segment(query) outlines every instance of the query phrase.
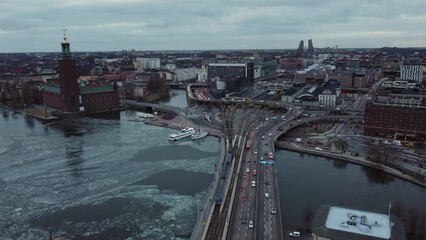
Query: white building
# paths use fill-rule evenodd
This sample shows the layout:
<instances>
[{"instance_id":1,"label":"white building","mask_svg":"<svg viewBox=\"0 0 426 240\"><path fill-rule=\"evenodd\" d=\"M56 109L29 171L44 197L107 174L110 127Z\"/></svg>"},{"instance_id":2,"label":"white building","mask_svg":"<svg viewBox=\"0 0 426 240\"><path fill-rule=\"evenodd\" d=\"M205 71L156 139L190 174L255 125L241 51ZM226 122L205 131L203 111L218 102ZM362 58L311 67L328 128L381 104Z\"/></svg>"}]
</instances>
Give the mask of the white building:
<instances>
[{"instance_id":1,"label":"white building","mask_svg":"<svg viewBox=\"0 0 426 240\"><path fill-rule=\"evenodd\" d=\"M356 240L377 240L381 239L385 240L394 239L403 240L405 239L404 226L400 219L392 215L365 211L349 208L330 205L324 205L319 208L312 222L312 235L314 240L345 240L349 239Z\"/></svg>"},{"instance_id":2,"label":"white building","mask_svg":"<svg viewBox=\"0 0 426 240\"><path fill-rule=\"evenodd\" d=\"M133 63L134 67L139 71L143 71L149 69L159 69L160 67L160 59L158 58L137 58Z\"/></svg>"},{"instance_id":3,"label":"white building","mask_svg":"<svg viewBox=\"0 0 426 240\"><path fill-rule=\"evenodd\" d=\"M403 58L401 62L400 71L400 78L403 80L414 80L417 82L422 82L423 78L423 75L425 70L423 65L422 64L420 59L405 59Z\"/></svg>"},{"instance_id":4,"label":"white building","mask_svg":"<svg viewBox=\"0 0 426 240\"><path fill-rule=\"evenodd\" d=\"M328 106L336 106L337 96L336 92L331 91L330 89L324 89L318 96L318 101L319 105Z\"/></svg>"}]
</instances>

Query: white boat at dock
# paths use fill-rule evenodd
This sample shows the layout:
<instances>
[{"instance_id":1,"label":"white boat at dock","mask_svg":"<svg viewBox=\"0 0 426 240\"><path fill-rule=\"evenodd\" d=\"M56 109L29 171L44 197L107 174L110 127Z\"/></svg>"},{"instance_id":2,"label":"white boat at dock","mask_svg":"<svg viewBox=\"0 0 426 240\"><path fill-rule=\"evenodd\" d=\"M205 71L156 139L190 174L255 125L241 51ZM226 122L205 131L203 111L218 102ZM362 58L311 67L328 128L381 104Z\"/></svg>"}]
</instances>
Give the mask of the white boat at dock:
<instances>
[{"instance_id":1,"label":"white boat at dock","mask_svg":"<svg viewBox=\"0 0 426 240\"><path fill-rule=\"evenodd\" d=\"M196 132L191 136L192 140L195 140L203 138L207 136L208 134L208 132L204 131L198 131Z\"/></svg>"},{"instance_id":2,"label":"white boat at dock","mask_svg":"<svg viewBox=\"0 0 426 240\"><path fill-rule=\"evenodd\" d=\"M193 129L189 130L185 130L185 132L183 129L180 133L176 134L173 134L169 135L168 140L172 141L176 141L187 137L191 136L197 132Z\"/></svg>"}]
</instances>

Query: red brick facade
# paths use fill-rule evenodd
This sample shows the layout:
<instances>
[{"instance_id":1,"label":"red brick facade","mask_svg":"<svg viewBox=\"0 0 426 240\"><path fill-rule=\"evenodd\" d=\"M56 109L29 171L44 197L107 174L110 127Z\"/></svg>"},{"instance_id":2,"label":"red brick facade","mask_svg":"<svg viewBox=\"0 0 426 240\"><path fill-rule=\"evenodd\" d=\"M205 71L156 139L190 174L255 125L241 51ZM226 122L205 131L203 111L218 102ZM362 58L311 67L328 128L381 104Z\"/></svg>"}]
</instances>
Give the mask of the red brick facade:
<instances>
[{"instance_id":1,"label":"red brick facade","mask_svg":"<svg viewBox=\"0 0 426 240\"><path fill-rule=\"evenodd\" d=\"M92 112L107 110L118 106L119 104L119 99L118 92L116 91L109 91L111 92L91 93L82 95L82 100L84 107L85 111Z\"/></svg>"},{"instance_id":2,"label":"red brick facade","mask_svg":"<svg viewBox=\"0 0 426 240\"><path fill-rule=\"evenodd\" d=\"M426 108L424 107L419 108L415 107L410 108L408 107L393 106L389 105L368 104L365 108L364 119L364 127L366 135L384 136L403 139L408 138L426 138Z\"/></svg>"}]
</instances>

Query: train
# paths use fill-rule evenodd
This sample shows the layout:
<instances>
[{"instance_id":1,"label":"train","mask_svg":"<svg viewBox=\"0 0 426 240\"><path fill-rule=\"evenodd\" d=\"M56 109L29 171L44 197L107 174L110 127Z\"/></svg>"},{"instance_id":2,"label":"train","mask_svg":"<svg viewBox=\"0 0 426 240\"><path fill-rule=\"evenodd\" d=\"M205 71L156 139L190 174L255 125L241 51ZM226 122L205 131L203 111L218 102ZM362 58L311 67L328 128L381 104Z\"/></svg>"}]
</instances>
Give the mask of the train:
<instances>
[{"instance_id":1,"label":"train","mask_svg":"<svg viewBox=\"0 0 426 240\"><path fill-rule=\"evenodd\" d=\"M220 205L222 202L222 192L217 192L219 193L216 193L215 199L215 203L216 205Z\"/></svg>"}]
</instances>

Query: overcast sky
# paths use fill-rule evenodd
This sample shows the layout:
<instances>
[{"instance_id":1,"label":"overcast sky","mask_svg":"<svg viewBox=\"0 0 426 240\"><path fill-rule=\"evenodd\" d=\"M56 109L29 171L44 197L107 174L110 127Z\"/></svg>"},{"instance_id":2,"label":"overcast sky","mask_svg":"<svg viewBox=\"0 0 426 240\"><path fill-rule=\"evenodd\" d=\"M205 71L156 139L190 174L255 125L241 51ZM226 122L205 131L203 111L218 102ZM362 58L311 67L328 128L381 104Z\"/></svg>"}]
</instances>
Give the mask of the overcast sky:
<instances>
[{"instance_id":1,"label":"overcast sky","mask_svg":"<svg viewBox=\"0 0 426 240\"><path fill-rule=\"evenodd\" d=\"M107 51L129 49L143 50L242 49L297 48L299 41L312 39L315 47L333 47L337 45L342 48L353 47L426 47L426 0L420 0L67 0L0 0L0 52L16 52L59 51L62 34L61 28L66 28L72 51Z\"/></svg>"}]
</instances>

